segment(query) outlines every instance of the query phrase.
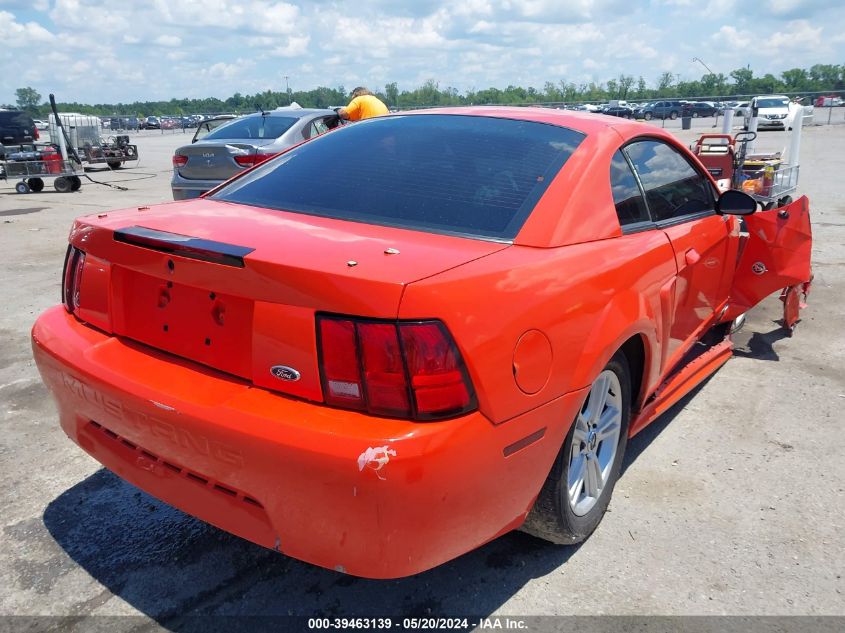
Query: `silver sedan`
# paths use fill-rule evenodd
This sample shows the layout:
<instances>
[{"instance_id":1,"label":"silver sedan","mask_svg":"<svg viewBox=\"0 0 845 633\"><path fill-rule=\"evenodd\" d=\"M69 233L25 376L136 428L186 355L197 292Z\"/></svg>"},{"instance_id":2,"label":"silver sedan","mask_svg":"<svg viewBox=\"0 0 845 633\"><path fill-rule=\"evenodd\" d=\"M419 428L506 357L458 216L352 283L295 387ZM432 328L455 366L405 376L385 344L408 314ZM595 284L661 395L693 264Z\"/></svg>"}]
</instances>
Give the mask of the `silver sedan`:
<instances>
[{"instance_id":1,"label":"silver sedan","mask_svg":"<svg viewBox=\"0 0 845 633\"><path fill-rule=\"evenodd\" d=\"M171 183L174 201L197 197L246 169L265 160L294 145L332 129L340 123L334 110L294 108L286 107L267 112L259 112L235 119L218 127L200 140L177 149L173 157L173 175Z\"/></svg>"}]
</instances>

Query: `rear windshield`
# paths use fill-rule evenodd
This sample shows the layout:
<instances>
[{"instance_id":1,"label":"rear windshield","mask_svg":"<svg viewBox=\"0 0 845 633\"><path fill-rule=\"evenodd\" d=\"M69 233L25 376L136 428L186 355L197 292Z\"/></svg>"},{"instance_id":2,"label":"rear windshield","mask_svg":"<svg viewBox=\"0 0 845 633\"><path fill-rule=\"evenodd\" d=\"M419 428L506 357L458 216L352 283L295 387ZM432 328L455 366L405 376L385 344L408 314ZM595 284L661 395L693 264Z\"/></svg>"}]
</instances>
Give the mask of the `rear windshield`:
<instances>
[{"instance_id":1,"label":"rear windshield","mask_svg":"<svg viewBox=\"0 0 845 633\"><path fill-rule=\"evenodd\" d=\"M298 119L287 117L265 116L253 116L234 120L230 123L221 126L205 136L203 140L226 139L276 139L286 132Z\"/></svg>"},{"instance_id":2,"label":"rear windshield","mask_svg":"<svg viewBox=\"0 0 845 633\"><path fill-rule=\"evenodd\" d=\"M395 115L360 122L309 141L239 178L215 193L213 199L354 221L505 240L514 238L548 185L583 139L583 133L547 124L489 117L438 115Z\"/></svg>"}]
</instances>

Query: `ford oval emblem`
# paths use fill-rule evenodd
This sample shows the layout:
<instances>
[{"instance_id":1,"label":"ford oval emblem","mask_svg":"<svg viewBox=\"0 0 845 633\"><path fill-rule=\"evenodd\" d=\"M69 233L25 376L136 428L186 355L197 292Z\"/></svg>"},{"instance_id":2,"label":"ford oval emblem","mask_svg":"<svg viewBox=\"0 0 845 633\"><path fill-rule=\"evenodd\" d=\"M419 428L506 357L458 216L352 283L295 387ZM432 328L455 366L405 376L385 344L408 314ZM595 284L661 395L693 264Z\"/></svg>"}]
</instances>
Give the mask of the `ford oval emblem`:
<instances>
[{"instance_id":1,"label":"ford oval emblem","mask_svg":"<svg viewBox=\"0 0 845 633\"><path fill-rule=\"evenodd\" d=\"M277 365L270 368L270 371L273 376L281 380L293 382L300 380L301 376L300 372L290 366Z\"/></svg>"}]
</instances>

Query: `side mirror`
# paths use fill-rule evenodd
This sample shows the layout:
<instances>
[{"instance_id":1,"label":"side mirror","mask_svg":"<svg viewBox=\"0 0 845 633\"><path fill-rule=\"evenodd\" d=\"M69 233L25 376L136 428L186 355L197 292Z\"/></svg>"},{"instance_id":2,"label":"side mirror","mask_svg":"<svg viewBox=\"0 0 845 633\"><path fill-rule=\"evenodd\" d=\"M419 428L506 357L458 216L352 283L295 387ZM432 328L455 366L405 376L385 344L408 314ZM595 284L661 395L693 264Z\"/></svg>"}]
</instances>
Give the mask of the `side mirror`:
<instances>
[{"instance_id":1,"label":"side mirror","mask_svg":"<svg viewBox=\"0 0 845 633\"><path fill-rule=\"evenodd\" d=\"M743 216L753 214L757 208L757 201L751 196L741 191L735 190L727 190L721 194L719 198L716 202L716 212L721 215L732 215Z\"/></svg>"}]
</instances>

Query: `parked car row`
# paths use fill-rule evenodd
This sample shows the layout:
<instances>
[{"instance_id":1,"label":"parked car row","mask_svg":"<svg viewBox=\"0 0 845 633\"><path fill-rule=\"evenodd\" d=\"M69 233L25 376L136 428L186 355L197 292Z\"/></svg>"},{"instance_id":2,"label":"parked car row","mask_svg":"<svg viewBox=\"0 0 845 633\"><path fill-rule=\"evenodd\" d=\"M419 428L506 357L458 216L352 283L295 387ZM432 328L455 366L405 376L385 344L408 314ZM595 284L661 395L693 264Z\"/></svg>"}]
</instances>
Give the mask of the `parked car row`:
<instances>
[{"instance_id":1,"label":"parked car row","mask_svg":"<svg viewBox=\"0 0 845 633\"><path fill-rule=\"evenodd\" d=\"M845 105L845 101L839 96L833 95L823 96L817 97L814 103L815 107L837 107Z\"/></svg>"},{"instance_id":2,"label":"parked car row","mask_svg":"<svg viewBox=\"0 0 845 633\"><path fill-rule=\"evenodd\" d=\"M582 104L570 106L564 106L560 109L592 112L629 119L676 119L680 117L689 116L693 118L715 116L725 107L721 104L712 102L694 102L682 100L664 100L638 104L620 100L605 104L596 105L588 104Z\"/></svg>"},{"instance_id":3,"label":"parked car row","mask_svg":"<svg viewBox=\"0 0 845 633\"><path fill-rule=\"evenodd\" d=\"M158 116L152 115L140 118L135 116L100 116L101 125L102 129L121 130L166 129L191 129L196 128L204 121L218 117L220 115L210 115L195 114L182 116Z\"/></svg>"},{"instance_id":4,"label":"parked car row","mask_svg":"<svg viewBox=\"0 0 845 633\"><path fill-rule=\"evenodd\" d=\"M756 104L758 108L758 129L791 129L791 123L801 110L804 125L811 123L813 118L813 105L801 105L799 98L791 100L783 95L763 95L746 102L728 101L717 101L659 100L641 104L627 102L621 100L599 105L583 104L562 106L557 109L592 112L629 119L669 119L674 120L680 117L700 118L717 116L727 109L732 109L737 117L750 118L752 105ZM832 106L838 104L833 97L827 97L825 103Z\"/></svg>"},{"instance_id":5,"label":"parked car row","mask_svg":"<svg viewBox=\"0 0 845 633\"><path fill-rule=\"evenodd\" d=\"M722 104L706 101L665 100L648 103L634 111L636 118L642 118L646 120L657 119L675 119L682 117L698 118L703 117L712 117L718 115L723 108Z\"/></svg>"},{"instance_id":6,"label":"parked car row","mask_svg":"<svg viewBox=\"0 0 845 633\"><path fill-rule=\"evenodd\" d=\"M140 122L137 116L116 116L112 117L100 117L102 128L112 130L138 130L140 127Z\"/></svg>"}]
</instances>

